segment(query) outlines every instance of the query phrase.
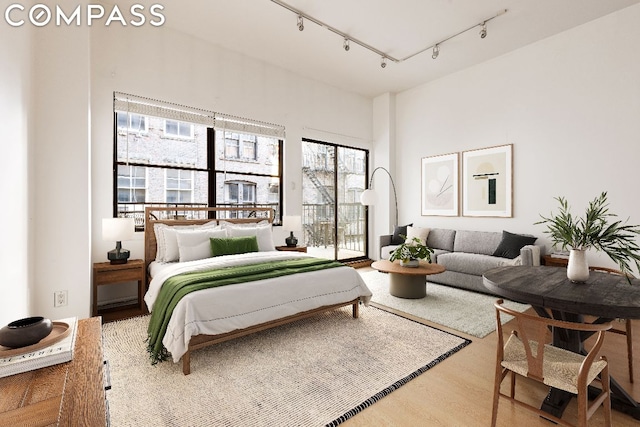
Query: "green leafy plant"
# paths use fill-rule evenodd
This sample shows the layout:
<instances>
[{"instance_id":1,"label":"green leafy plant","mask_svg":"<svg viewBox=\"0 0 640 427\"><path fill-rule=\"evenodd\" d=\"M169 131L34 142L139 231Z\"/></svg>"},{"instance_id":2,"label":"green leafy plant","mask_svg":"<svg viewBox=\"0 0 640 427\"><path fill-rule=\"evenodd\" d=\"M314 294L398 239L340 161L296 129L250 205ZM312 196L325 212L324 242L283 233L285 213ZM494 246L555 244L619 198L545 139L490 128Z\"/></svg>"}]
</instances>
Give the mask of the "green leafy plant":
<instances>
[{"instance_id":1,"label":"green leafy plant","mask_svg":"<svg viewBox=\"0 0 640 427\"><path fill-rule=\"evenodd\" d=\"M414 237L407 242L406 237L402 235L400 236L406 240L404 242L391 252L389 261L401 260L405 262L412 260L426 259L431 264L431 255L434 251L423 243L418 237Z\"/></svg>"},{"instance_id":2,"label":"green leafy plant","mask_svg":"<svg viewBox=\"0 0 640 427\"><path fill-rule=\"evenodd\" d=\"M622 272L626 274L631 274L631 262L635 265L636 269L640 270L640 248L636 242L636 238L640 233L640 226L631 225L616 219L617 215L609 212L609 206L606 192L602 192L600 196L591 201L586 209L584 217L577 217L572 214L567 200L563 197L555 197L560 205L559 214L546 217L541 215L542 220L534 224L544 224L548 227L544 233L550 236L554 247L566 250L566 248L584 250L591 248L604 252L617 264Z\"/></svg>"}]
</instances>

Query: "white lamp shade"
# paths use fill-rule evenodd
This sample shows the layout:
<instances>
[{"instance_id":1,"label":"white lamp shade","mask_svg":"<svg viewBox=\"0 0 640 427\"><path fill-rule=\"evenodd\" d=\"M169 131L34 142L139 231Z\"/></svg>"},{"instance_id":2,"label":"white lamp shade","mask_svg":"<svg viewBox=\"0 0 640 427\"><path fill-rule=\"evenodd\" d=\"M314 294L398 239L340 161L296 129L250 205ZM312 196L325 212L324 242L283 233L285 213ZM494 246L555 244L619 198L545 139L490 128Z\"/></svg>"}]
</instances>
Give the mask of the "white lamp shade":
<instances>
[{"instance_id":1,"label":"white lamp shade","mask_svg":"<svg viewBox=\"0 0 640 427\"><path fill-rule=\"evenodd\" d=\"M284 216L283 219L283 227L285 230L294 231L298 231L302 230L302 220L301 216Z\"/></svg>"},{"instance_id":2,"label":"white lamp shade","mask_svg":"<svg viewBox=\"0 0 640 427\"><path fill-rule=\"evenodd\" d=\"M361 204L367 206L371 205L375 205L377 201L377 194L374 190L370 189L366 189L368 190L363 191L361 195L360 196L360 200Z\"/></svg>"},{"instance_id":3,"label":"white lamp shade","mask_svg":"<svg viewBox=\"0 0 640 427\"><path fill-rule=\"evenodd\" d=\"M117 241L133 240L135 229L134 218L104 218L102 221L102 236L105 241Z\"/></svg>"}]
</instances>

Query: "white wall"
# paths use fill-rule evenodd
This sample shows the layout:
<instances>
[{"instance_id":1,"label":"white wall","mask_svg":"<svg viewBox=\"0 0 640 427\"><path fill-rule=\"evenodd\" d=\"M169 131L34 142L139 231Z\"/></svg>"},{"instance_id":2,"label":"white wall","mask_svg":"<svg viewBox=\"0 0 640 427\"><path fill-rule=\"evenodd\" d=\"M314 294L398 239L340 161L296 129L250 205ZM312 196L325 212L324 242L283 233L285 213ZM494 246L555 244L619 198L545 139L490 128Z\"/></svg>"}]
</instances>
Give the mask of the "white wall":
<instances>
[{"instance_id":1,"label":"white wall","mask_svg":"<svg viewBox=\"0 0 640 427\"><path fill-rule=\"evenodd\" d=\"M90 179L89 64L89 31L87 27L63 27L48 26L34 30L33 61L33 112L30 119L34 122L34 133L30 139L33 149L30 165L33 182L30 189L33 206L30 230L33 234L30 264L33 270L34 292L32 298L33 313L54 319L76 316L81 318L89 316L91 259L90 215ZM68 306L54 308L54 291L68 291Z\"/></svg>"},{"instance_id":2,"label":"white wall","mask_svg":"<svg viewBox=\"0 0 640 427\"><path fill-rule=\"evenodd\" d=\"M28 227L30 214L29 207L29 120L30 104L29 100L31 91L30 78L31 67L30 54L31 33L27 30L17 30L6 25L0 25L0 40L11 40L11 43L4 43L0 53L0 121L0 134L3 138L2 151L4 159L0 172L0 192L4 198L3 207L0 211L0 224L3 224L3 241L0 247L0 269L2 276L0 283L0 327L12 321L29 315L29 290L32 284L29 268L29 231Z\"/></svg>"},{"instance_id":3,"label":"white wall","mask_svg":"<svg viewBox=\"0 0 640 427\"><path fill-rule=\"evenodd\" d=\"M237 54L168 28L116 28L92 27L91 55L92 131L92 233L93 239L92 262L106 261L106 251L113 249L113 242L103 242L101 238L101 219L112 214L113 97L114 90L278 124L286 126L284 178L284 214L301 214L302 194L301 141L303 137L366 148L371 148L372 116L372 103L370 99L343 91L293 74L285 70ZM136 241L122 243L124 247L131 250L132 258L143 258L142 232ZM283 243L287 233L276 227L273 239ZM121 297L113 290L105 299ZM125 294L134 294L130 288L122 287Z\"/></svg>"},{"instance_id":4,"label":"white wall","mask_svg":"<svg viewBox=\"0 0 640 427\"><path fill-rule=\"evenodd\" d=\"M566 195L576 214L582 214L588 202L602 191L608 191L611 210L634 224L640 224L640 199L637 191L640 150L640 52L635 43L640 39L640 5L636 5L553 37L541 41L498 58L397 95L397 184L400 195L401 222L435 227L532 233L546 242L543 225L534 225L540 214L548 214L558 206L553 197ZM420 202L420 158L503 144L514 144L514 199L513 218L421 217ZM590 254L590 263L611 263L600 255Z\"/></svg>"}]
</instances>

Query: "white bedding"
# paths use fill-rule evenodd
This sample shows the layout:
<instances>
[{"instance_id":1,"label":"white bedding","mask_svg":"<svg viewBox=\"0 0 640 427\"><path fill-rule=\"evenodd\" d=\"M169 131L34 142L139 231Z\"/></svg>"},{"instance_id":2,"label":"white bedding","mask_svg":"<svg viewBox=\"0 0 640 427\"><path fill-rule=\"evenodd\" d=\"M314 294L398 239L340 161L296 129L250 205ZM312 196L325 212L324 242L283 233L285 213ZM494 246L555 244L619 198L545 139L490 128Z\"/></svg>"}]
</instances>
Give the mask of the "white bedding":
<instances>
[{"instance_id":1,"label":"white bedding","mask_svg":"<svg viewBox=\"0 0 640 427\"><path fill-rule=\"evenodd\" d=\"M364 304L368 304L372 294L357 271L349 266L333 268L202 290L186 295L175 308L162 343L171 354L174 362L178 362L187 349L191 337L200 334L214 335L248 327L324 306L350 301L360 297ZM151 313L159 291L165 280L180 273L252 263L307 257L305 253L270 251L223 256L188 262L159 264L153 266L154 275L144 299Z\"/></svg>"}]
</instances>

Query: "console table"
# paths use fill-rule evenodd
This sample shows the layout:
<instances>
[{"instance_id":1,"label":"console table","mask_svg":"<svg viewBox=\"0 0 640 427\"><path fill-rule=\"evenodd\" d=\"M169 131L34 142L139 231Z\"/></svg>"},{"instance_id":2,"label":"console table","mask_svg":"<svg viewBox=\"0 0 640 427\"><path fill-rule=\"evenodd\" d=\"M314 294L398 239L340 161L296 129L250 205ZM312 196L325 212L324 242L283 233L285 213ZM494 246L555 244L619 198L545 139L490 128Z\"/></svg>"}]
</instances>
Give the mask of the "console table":
<instances>
[{"instance_id":1,"label":"console table","mask_svg":"<svg viewBox=\"0 0 640 427\"><path fill-rule=\"evenodd\" d=\"M99 317L79 320L73 360L68 362L18 374L0 379L0 388L2 395L0 402L0 426L70 426L82 421L82 425L91 426L103 426L107 424L107 418L105 394L101 321Z\"/></svg>"},{"instance_id":2,"label":"console table","mask_svg":"<svg viewBox=\"0 0 640 427\"><path fill-rule=\"evenodd\" d=\"M516 301L530 304L540 316L549 317L549 311L554 318L574 322L584 322L584 314L597 317L596 323L610 321L617 318L632 319L640 319L640 280L631 278L632 284L628 283L626 277L591 270L587 283L573 283L567 277L566 268L542 266L519 266L515 267L500 267L484 272L483 283L494 294ZM612 404L613 408L630 415L640 420L640 405L611 376ZM581 335L555 329L553 335L553 345L578 353L583 353L583 341L589 337L585 334ZM552 388L541 409L560 417L572 395Z\"/></svg>"}]
</instances>

